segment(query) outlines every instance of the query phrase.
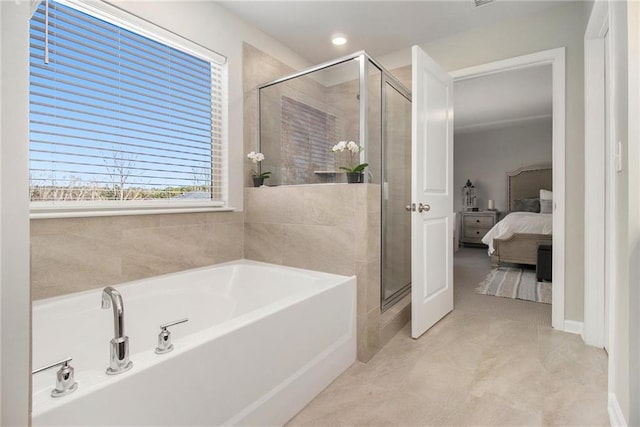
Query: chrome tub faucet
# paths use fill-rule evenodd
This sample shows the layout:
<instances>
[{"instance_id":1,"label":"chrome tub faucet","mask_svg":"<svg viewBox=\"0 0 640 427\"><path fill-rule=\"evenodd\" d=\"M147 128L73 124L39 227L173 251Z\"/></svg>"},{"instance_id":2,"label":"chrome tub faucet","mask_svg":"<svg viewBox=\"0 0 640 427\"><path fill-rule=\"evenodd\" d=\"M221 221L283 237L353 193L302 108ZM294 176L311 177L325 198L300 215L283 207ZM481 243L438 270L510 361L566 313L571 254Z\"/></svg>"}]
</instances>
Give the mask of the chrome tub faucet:
<instances>
[{"instance_id":1,"label":"chrome tub faucet","mask_svg":"<svg viewBox=\"0 0 640 427\"><path fill-rule=\"evenodd\" d=\"M127 371L131 368L133 364L129 359L129 338L124 335L124 307L122 297L120 293L114 288L109 286L103 289L102 296L102 309L113 308L114 328L114 337L110 342L110 364L106 371L107 375L116 375Z\"/></svg>"}]
</instances>

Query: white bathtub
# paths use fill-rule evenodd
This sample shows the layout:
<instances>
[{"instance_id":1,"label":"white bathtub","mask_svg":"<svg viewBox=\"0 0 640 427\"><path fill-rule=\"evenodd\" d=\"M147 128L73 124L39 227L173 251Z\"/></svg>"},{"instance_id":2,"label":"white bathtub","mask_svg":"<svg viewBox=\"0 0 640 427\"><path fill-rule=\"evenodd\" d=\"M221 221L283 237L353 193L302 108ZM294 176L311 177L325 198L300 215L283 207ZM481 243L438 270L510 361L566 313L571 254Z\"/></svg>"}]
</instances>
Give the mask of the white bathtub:
<instances>
[{"instance_id":1,"label":"white bathtub","mask_svg":"<svg viewBox=\"0 0 640 427\"><path fill-rule=\"evenodd\" d=\"M113 311L101 309L101 289L38 301L33 304L33 369L71 356L79 388L71 394L53 399L49 393L55 385L55 368L33 375L33 425L271 425L283 424L298 412L318 393L356 360L355 318L356 302L355 278L242 260L116 285L124 300L124 332L130 339L130 357L134 367L129 371L112 377L104 373L109 363L109 342L113 335ZM190 318L187 323L170 328L175 349L164 355L155 354L159 325L185 317Z\"/></svg>"}]
</instances>

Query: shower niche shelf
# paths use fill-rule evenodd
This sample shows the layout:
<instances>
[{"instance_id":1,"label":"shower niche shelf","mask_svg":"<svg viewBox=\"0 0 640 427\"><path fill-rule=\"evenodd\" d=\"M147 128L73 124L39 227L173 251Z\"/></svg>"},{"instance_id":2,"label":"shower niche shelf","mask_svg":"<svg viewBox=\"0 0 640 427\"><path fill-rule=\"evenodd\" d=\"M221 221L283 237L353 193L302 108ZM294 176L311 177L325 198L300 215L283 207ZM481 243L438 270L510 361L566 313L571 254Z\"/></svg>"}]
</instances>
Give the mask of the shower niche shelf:
<instances>
[{"instance_id":1,"label":"shower niche shelf","mask_svg":"<svg viewBox=\"0 0 640 427\"><path fill-rule=\"evenodd\" d=\"M319 171L314 171L314 174L323 175L329 175L342 174L346 173L345 171L333 170L324 170L326 171L321 170Z\"/></svg>"}]
</instances>

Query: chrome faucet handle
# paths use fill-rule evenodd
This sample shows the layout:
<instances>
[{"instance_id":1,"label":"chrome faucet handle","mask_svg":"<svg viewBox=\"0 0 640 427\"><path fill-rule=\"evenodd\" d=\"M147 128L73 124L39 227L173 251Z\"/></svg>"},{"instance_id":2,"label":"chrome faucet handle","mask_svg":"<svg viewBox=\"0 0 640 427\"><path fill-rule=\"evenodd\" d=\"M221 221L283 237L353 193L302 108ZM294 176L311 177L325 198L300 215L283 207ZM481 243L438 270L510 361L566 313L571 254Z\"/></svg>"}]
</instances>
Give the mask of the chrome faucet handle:
<instances>
[{"instance_id":1,"label":"chrome faucet handle","mask_svg":"<svg viewBox=\"0 0 640 427\"><path fill-rule=\"evenodd\" d=\"M63 396L71 393L77 389L78 385L74 378L74 368L68 363L72 360L72 356L68 358L37 369L32 372L32 375L54 367L61 366L56 375L56 387L51 392L51 396L55 398Z\"/></svg>"},{"instance_id":2,"label":"chrome faucet handle","mask_svg":"<svg viewBox=\"0 0 640 427\"><path fill-rule=\"evenodd\" d=\"M158 354L164 354L172 351L175 348L171 342L171 333L168 328L188 321L188 318L182 319L160 325L161 330L158 336L158 345L155 351Z\"/></svg>"}]
</instances>

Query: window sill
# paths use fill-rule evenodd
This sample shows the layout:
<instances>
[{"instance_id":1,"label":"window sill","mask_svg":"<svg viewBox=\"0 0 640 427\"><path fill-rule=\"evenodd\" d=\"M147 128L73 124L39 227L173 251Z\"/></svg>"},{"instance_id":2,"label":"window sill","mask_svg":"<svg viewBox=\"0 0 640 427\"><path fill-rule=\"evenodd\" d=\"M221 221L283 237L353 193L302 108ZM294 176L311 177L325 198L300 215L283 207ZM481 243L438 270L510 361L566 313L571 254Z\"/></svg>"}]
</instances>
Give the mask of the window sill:
<instances>
[{"instance_id":1,"label":"window sill","mask_svg":"<svg viewBox=\"0 0 640 427\"><path fill-rule=\"evenodd\" d=\"M236 208L221 206L217 204L191 203L178 204L172 203L143 203L132 205L114 202L92 206L82 205L69 203L69 204L32 203L30 209L30 219L76 218L81 217L90 217L113 216L167 214L189 213L212 212L234 212Z\"/></svg>"}]
</instances>

